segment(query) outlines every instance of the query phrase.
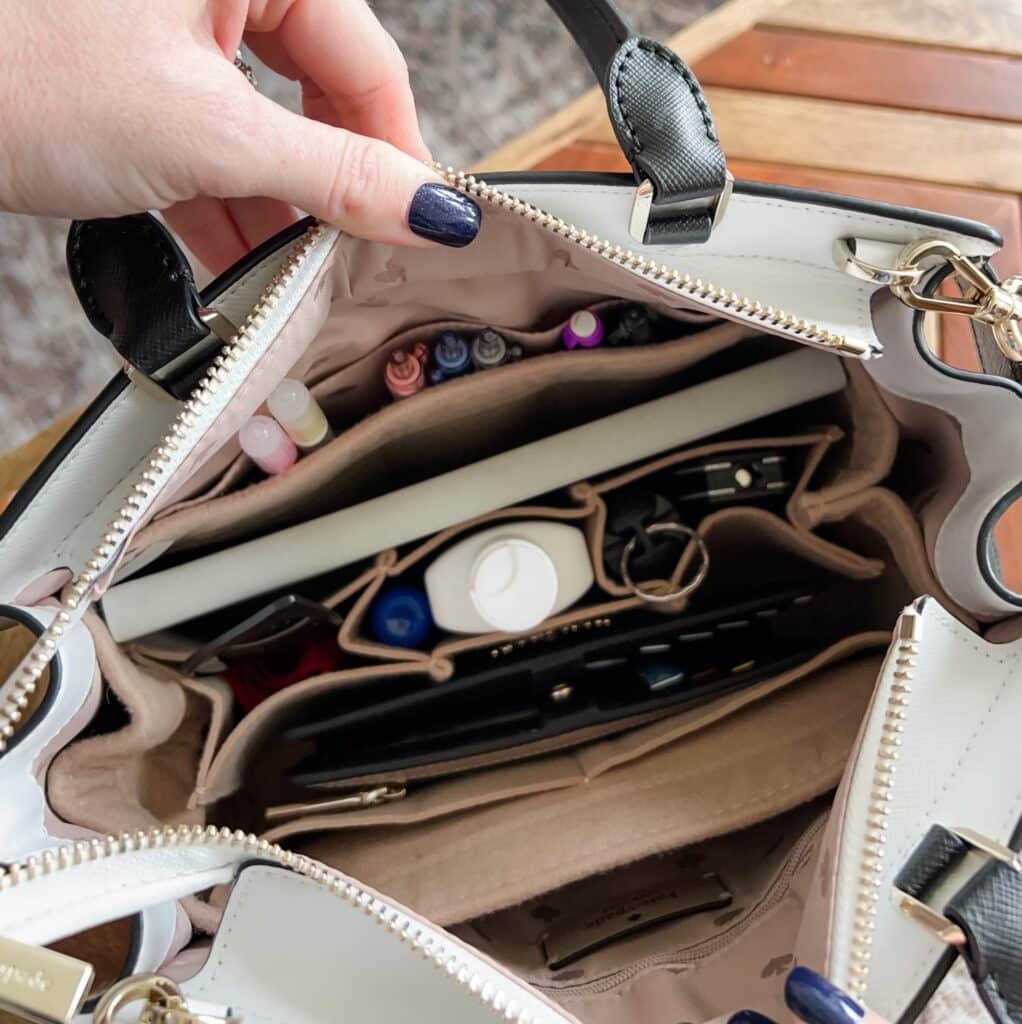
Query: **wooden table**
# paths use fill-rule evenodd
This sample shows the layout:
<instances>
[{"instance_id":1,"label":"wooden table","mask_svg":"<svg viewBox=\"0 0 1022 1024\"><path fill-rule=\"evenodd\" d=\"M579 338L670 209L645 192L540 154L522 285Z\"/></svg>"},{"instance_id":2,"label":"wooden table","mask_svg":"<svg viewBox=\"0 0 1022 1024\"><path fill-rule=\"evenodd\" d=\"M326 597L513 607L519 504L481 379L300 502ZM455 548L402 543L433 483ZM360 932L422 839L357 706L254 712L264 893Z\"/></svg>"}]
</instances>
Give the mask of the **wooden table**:
<instances>
[{"instance_id":1,"label":"wooden table","mask_svg":"<svg viewBox=\"0 0 1022 1024\"><path fill-rule=\"evenodd\" d=\"M1022 0L987 0L983 4L948 0L732 0L673 37L669 45L692 65L708 96L729 166L735 176L859 196L971 218L993 225L1004 235L1005 249L992 263L1005 276L1022 273ZM477 169L628 170L606 116L602 94L595 90L482 161ZM969 324L948 316L934 330L933 344L943 359L959 368L978 370L979 363ZM1006 580L1022 591L1022 507L1015 506L1003 518L996 531Z\"/></svg>"}]
</instances>

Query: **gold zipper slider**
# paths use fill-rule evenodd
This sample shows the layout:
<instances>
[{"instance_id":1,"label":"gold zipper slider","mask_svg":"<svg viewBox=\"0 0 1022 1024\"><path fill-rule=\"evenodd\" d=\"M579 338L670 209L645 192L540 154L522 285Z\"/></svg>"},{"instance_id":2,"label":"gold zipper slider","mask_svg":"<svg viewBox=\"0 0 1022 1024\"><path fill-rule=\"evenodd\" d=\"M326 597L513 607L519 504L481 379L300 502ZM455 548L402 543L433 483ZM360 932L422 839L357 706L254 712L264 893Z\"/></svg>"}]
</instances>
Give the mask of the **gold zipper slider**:
<instances>
[{"instance_id":1,"label":"gold zipper slider","mask_svg":"<svg viewBox=\"0 0 1022 1024\"><path fill-rule=\"evenodd\" d=\"M328 799L292 803L270 807L266 811L267 822L274 822L323 813L334 813L352 811L370 808L402 799L407 795L406 786L388 784Z\"/></svg>"},{"instance_id":2,"label":"gold zipper slider","mask_svg":"<svg viewBox=\"0 0 1022 1024\"><path fill-rule=\"evenodd\" d=\"M52 950L24 944L0 937L0 1009L39 1024L70 1024L92 985L95 972L89 964Z\"/></svg>"},{"instance_id":3,"label":"gold zipper slider","mask_svg":"<svg viewBox=\"0 0 1022 1024\"><path fill-rule=\"evenodd\" d=\"M125 979L111 987L98 1002L93 1018L94 1024L113 1024L124 1007L133 1003L143 1003L138 1018L139 1024L240 1024L241 1018L234 1015L231 1009L226 1006L186 1001L175 981L159 975L140 975Z\"/></svg>"}]
</instances>

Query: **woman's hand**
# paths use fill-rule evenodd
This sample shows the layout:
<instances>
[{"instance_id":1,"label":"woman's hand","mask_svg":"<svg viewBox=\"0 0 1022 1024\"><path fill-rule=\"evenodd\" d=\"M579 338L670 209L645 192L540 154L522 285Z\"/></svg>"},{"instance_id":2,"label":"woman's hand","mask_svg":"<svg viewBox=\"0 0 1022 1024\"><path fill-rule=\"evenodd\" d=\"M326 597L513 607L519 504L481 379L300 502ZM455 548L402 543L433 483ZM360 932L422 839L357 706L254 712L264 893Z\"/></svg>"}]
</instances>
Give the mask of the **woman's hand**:
<instances>
[{"instance_id":1,"label":"woman's hand","mask_svg":"<svg viewBox=\"0 0 1022 1024\"><path fill-rule=\"evenodd\" d=\"M785 1001L797 1020L810 1024L888 1024L884 1020L861 1005L826 979L805 967L796 967L788 976L785 987ZM776 1024L771 1019L756 1011L744 1010L732 1016L728 1024Z\"/></svg>"},{"instance_id":2,"label":"woman's hand","mask_svg":"<svg viewBox=\"0 0 1022 1024\"><path fill-rule=\"evenodd\" d=\"M40 0L6 0L0 7L0 210L72 217L101 217L161 208L195 253L214 271L224 268L270 234L292 222L294 205L363 237L404 244L468 244L478 231L480 211L471 200L443 184L423 162L429 155L420 135L405 64L397 47L362 0ZM295 115L257 93L232 61L243 37L261 59L302 86L305 117Z\"/></svg>"}]
</instances>

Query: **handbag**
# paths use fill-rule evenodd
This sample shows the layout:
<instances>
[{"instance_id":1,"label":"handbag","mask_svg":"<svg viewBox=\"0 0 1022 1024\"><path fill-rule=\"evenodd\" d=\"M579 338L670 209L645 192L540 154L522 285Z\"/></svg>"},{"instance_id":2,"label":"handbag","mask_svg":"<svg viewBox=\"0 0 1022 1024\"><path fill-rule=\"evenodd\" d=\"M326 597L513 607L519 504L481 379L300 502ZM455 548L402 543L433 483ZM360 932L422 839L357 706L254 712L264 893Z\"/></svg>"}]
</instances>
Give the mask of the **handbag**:
<instances>
[{"instance_id":1,"label":"handbag","mask_svg":"<svg viewBox=\"0 0 1022 1024\"><path fill-rule=\"evenodd\" d=\"M10 667L0 692L0 1008L33 1021L323 1021L345 1012L363 1019L500 1017L520 1024L708 1021L746 1007L779 1017L784 974L796 963L810 965L890 1020L914 1020L959 959L994 1020L1022 1022L1022 790L1016 782L1020 595L997 555L1007 513L1022 487L1011 457L1022 422L1020 277L999 281L988 263L1001 241L990 227L946 215L730 178L704 96L686 64L659 43L634 35L608 0L549 0L593 65L633 175L436 172L482 206L482 231L463 251L407 250L357 239L308 218L271 239L200 292L174 239L148 214L72 225L68 269L89 321L114 344L125 364L0 515L0 649ZM257 473L235 438L284 377L305 381L327 415L333 435L279 476ZM927 312L969 319L986 373L958 371L933 354L923 329ZM502 350L494 366L446 379L424 354L444 330ZM384 378L394 355L436 383L392 400ZM564 332L573 323L607 334L591 347ZM438 622L414 619L425 587Z\"/></svg>"}]
</instances>

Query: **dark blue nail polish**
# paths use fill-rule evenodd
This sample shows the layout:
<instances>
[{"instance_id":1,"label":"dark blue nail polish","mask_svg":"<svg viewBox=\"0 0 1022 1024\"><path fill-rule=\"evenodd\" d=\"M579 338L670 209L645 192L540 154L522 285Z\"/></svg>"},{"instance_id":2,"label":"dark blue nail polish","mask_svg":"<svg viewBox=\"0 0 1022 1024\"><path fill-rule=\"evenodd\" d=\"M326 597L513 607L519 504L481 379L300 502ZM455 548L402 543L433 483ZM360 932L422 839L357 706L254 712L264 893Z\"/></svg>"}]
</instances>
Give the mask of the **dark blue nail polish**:
<instances>
[{"instance_id":1,"label":"dark blue nail polish","mask_svg":"<svg viewBox=\"0 0 1022 1024\"><path fill-rule=\"evenodd\" d=\"M409 226L413 232L421 237L452 247L462 247L467 245L477 236L481 222L481 212L477 203L469 197L449 186L438 182L430 182L420 186L413 197L409 212Z\"/></svg>"},{"instance_id":2,"label":"dark blue nail polish","mask_svg":"<svg viewBox=\"0 0 1022 1024\"><path fill-rule=\"evenodd\" d=\"M776 1024L772 1019L754 1010L742 1010L733 1015L729 1020L728 1024Z\"/></svg>"},{"instance_id":3,"label":"dark blue nail polish","mask_svg":"<svg viewBox=\"0 0 1022 1024\"><path fill-rule=\"evenodd\" d=\"M788 1007L808 1024L854 1024L864 1017L864 1009L858 1003L827 980L806 967L799 966L793 969L788 976L785 988L785 999Z\"/></svg>"}]
</instances>

